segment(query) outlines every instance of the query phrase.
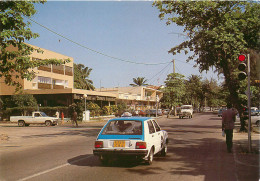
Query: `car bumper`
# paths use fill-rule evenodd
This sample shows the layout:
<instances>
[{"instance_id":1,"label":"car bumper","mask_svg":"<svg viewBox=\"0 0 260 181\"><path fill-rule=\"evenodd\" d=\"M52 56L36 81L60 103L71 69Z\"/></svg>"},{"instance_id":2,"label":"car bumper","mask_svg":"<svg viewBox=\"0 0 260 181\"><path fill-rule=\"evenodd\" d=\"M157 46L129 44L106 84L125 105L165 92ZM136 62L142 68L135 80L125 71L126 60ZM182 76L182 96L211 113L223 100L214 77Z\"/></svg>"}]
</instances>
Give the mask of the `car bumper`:
<instances>
[{"instance_id":1,"label":"car bumper","mask_svg":"<svg viewBox=\"0 0 260 181\"><path fill-rule=\"evenodd\" d=\"M94 149L93 152L94 155L98 156L102 155L119 156L138 156L143 157L147 155L148 154L148 150L126 150L110 149Z\"/></svg>"}]
</instances>

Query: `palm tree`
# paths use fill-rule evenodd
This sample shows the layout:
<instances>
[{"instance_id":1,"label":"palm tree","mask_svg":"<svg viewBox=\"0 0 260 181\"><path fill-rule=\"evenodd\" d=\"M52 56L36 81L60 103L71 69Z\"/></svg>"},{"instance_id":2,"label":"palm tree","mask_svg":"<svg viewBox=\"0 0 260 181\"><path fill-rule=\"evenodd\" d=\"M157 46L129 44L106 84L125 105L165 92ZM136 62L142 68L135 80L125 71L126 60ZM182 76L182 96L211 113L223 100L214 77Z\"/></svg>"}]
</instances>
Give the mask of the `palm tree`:
<instances>
[{"instance_id":1,"label":"palm tree","mask_svg":"<svg viewBox=\"0 0 260 181\"><path fill-rule=\"evenodd\" d=\"M143 77L136 77L138 78L133 78L133 80L134 84L129 84L134 87L141 86L146 86L149 84L146 84L147 81L148 80Z\"/></svg>"},{"instance_id":2,"label":"palm tree","mask_svg":"<svg viewBox=\"0 0 260 181\"><path fill-rule=\"evenodd\" d=\"M92 70L91 68L87 67L86 67L82 64L74 64L74 84L75 88L79 89L94 90L95 90L95 88L93 84L93 81L89 79L89 76Z\"/></svg>"}]
</instances>

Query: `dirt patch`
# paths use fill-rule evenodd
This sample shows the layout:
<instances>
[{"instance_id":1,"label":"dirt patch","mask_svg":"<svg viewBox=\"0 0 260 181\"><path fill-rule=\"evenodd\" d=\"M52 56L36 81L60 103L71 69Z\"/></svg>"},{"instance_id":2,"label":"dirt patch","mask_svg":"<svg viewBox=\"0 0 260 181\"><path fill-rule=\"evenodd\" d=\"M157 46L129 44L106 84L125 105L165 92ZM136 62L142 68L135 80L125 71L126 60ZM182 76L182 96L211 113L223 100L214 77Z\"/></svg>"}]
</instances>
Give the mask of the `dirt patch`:
<instances>
[{"instance_id":1,"label":"dirt patch","mask_svg":"<svg viewBox=\"0 0 260 181\"><path fill-rule=\"evenodd\" d=\"M9 136L6 134L0 134L0 143L5 142L9 140Z\"/></svg>"}]
</instances>

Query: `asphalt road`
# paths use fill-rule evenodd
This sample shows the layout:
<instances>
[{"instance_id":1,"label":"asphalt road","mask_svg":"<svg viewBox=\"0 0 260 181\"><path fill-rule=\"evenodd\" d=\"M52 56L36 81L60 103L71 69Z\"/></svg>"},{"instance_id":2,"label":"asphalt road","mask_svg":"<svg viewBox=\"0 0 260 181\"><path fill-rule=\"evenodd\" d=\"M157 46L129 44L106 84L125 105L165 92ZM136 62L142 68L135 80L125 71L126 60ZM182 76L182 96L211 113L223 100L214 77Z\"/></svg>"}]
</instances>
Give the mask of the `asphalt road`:
<instances>
[{"instance_id":1,"label":"asphalt road","mask_svg":"<svg viewBox=\"0 0 260 181\"><path fill-rule=\"evenodd\" d=\"M235 144L233 154L227 153L224 139L221 135L221 119L213 114L197 114L191 119L158 118L158 121L162 128L168 131L169 137L168 155L165 157L155 157L153 164L149 166L141 163L137 163L131 160L116 161L107 166L103 166L100 162L97 157L93 156L92 151L95 139L104 122L92 123L88 123L77 128L69 125L64 126L48 127L41 126L19 127L15 125L0 125L0 131L2 138L0 144L0 180L45 180L52 181L62 180L66 181L75 180L89 181L110 180L135 180L150 181L157 180L170 181L174 180L213 181L228 181L259 180L259 164L258 155L250 154L252 155L241 154L240 144ZM236 133L234 135L234 142L246 140L247 136ZM252 135L252 138L259 137L259 135Z\"/></svg>"}]
</instances>

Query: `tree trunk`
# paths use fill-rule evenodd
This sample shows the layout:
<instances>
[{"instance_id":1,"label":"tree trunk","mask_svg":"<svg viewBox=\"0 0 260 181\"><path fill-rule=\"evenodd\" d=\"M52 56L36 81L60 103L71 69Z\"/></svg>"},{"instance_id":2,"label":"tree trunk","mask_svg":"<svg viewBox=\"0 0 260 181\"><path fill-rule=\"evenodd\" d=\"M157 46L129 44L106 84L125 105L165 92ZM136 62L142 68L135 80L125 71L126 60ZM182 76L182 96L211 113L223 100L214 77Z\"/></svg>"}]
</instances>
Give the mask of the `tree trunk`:
<instances>
[{"instance_id":1,"label":"tree trunk","mask_svg":"<svg viewBox=\"0 0 260 181\"><path fill-rule=\"evenodd\" d=\"M233 77L231 72L232 70L230 66L229 66L227 61L225 61L222 63L226 65L223 66L223 71L225 78L226 84L228 88L229 92L230 93L227 101L233 105L233 107L237 109L239 113L240 116L243 110L241 109L243 109L240 102L237 91L239 88L239 82ZM240 117L240 122L241 126L240 131L244 131L246 130L245 125L245 121L244 119Z\"/></svg>"}]
</instances>

